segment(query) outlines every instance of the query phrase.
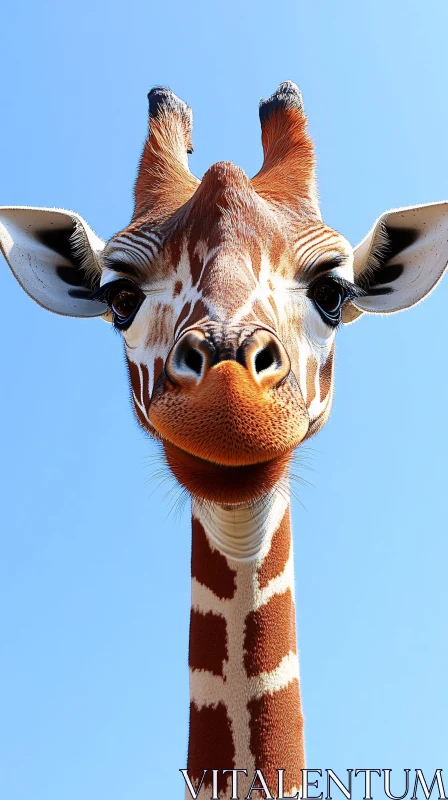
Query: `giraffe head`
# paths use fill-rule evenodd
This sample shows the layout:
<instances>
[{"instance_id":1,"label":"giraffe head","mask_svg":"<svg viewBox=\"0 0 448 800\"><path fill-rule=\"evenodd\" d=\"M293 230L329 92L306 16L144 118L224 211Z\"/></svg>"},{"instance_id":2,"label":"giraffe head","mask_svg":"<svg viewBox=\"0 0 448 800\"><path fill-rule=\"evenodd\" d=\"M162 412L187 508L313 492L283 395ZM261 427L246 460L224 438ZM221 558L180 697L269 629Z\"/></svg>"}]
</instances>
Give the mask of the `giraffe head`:
<instances>
[{"instance_id":1,"label":"giraffe head","mask_svg":"<svg viewBox=\"0 0 448 800\"><path fill-rule=\"evenodd\" d=\"M334 337L340 324L351 322L364 313L390 313L410 307L427 295L441 278L447 262L448 204L440 203L383 213L357 249L322 221L317 198L314 154L300 93L295 84L286 81L260 108L264 164L252 180L238 167L226 162L214 164L200 181L188 171L192 121L191 110L168 89L155 88L149 94L149 128L135 186L135 208L131 223L104 244L79 215L67 211L6 207L0 210L0 245L13 272L27 293L45 308L57 313L81 317L104 316L123 336L135 413L144 430L162 442L169 466L180 482L196 496L233 504L267 494L283 475L294 449L321 428L330 414L333 386Z\"/></svg>"}]
</instances>

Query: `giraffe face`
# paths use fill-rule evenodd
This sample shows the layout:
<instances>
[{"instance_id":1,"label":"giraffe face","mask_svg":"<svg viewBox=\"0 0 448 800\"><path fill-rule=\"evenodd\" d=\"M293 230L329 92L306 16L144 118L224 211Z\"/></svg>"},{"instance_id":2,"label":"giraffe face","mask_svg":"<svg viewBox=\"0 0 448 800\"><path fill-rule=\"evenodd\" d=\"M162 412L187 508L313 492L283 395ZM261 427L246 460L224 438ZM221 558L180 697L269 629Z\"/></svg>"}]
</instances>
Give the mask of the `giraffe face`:
<instances>
[{"instance_id":1,"label":"giraffe face","mask_svg":"<svg viewBox=\"0 0 448 800\"><path fill-rule=\"evenodd\" d=\"M301 95L296 85L286 81L260 108L264 162L258 174L250 180L240 168L225 162L213 165L199 182L188 169L192 119L190 109L169 90L157 88L149 93L149 127L135 187L135 208L131 223L105 245L78 214L59 210L16 207L0 207L0 247L20 284L41 306L59 314L82 317L104 316L122 331L136 417L145 430L162 442L169 467L180 482L195 496L228 504L244 502L268 494L285 473L293 450L322 427L329 415L332 397L334 337L339 324L352 322L364 313L386 314L412 307L431 292L447 266L448 204L438 203L385 212L354 251L345 239L322 223L317 200L313 146L306 127Z\"/></svg>"},{"instance_id":2,"label":"giraffe face","mask_svg":"<svg viewBox=\"0 0 448 800\"><path fill-rule=\"evenodd\" d=\"M133 407L142 427L163 442L170 467L189 490L204 496L226 500L246 499L246 483L254 493L253 469L256 464L260 493L265 493L285 467L294 448L324 425L331 407L334 333L340 321L344 299L353 291L353 252L346 239L323 224L317 214L295 215L259 196L242 170L229 163L218 163L209 169L195 193L176 215L159 225L145 219L133 223L110 240L103 252L102 292L115 312L115 324L122 329L131 382ZM128 320L123 324L128 290L135 293Z\"/></svg>"}]
</instances>

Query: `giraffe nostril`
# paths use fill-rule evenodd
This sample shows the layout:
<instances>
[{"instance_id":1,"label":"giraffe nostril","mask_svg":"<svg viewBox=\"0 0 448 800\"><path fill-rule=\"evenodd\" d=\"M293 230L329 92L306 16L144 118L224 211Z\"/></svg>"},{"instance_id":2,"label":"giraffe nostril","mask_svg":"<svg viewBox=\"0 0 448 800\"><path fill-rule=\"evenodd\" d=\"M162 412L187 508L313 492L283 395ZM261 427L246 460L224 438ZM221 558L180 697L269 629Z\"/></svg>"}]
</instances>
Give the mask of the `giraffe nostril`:
<instances>
[{"instance_id":1,"label":"giraffe nostril","mask_svg":"<svg viewBox=\"0 0 448 800\"><path fill-rule=\"evenodd\" d=\"M200 351L193 348L189 348L183 355L183 360L184 364L188 369L192 371L198 375L201 375L202 370L204 361L203 355Z\"/></svg>"},{"instance_id":2,"label":"giraffe nostril","mask_svg":"<svg viewBox=\"0 0 448 800\"><path fill-rule=\"evenodd\" d=\"M168 356L167 361L165 366L166 374L171 381L179 386L190 386L193 381L196 385L204 378L211 361L212 349L205 336L201 331L192 330L185 333L174 345Z\"/></svg>"},{"instance_id":3,"label":"giraffe nostril","mask_svg":"<svg viewBox=\"0 0 448 800\"><path fill-rule=\"evenodd\" d=\"M277 363L277 354L273 346L269 344L257 353L254 364L255 366L255 370L257 374L268 369Z\"/></svg>"}]
</instances>

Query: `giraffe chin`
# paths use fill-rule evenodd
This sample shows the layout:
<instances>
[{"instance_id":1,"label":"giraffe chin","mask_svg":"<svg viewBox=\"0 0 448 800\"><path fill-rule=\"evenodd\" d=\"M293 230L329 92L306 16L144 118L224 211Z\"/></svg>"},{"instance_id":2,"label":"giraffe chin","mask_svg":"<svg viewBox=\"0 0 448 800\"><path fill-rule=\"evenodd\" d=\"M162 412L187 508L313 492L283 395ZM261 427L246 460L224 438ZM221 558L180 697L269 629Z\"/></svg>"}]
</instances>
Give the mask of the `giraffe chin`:
<instances>
[{"instance_id":1,"label":"giraffe chin","mask_svg":"<svg viewBox=\"0 0 448 800\"><path fill-rule=\"evenodd\" d=\"M252 502L268 494L288 471L289 466L292 455L292 451L267 461L241 466L222 466L190 454L165 440L163 444L167 463L176 480L189 491L192 496L213 502L231 505Z\"/></svg>"}]
</instances>

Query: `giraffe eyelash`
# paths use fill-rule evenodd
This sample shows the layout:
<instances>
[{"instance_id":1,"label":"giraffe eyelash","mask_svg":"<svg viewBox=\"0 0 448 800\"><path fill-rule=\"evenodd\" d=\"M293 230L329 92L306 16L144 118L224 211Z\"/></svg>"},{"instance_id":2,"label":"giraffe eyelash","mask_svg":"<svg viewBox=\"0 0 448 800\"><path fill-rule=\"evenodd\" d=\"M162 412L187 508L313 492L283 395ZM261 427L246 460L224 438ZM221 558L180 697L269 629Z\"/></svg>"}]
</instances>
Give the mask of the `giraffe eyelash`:
<instances>
[{"instance_id":1,"label":"giraffe eyelash","mask_svg":"<svg viewBox=\"0 0 448 800\"><path fill-rule=\"evenodd\" d=\"M152 296L156 296L164 293L165 289L160 287L152 289L148 288L141 288L136 282L129 278L122 276L108 282L86 294L83 294L83 298L95 301L101 301L109 304L108 299L113 287L115 291L118 287L118 284L125 286L126 284L130 284L141 292L145 297Z\"/></svg>"},{"instance_id":2,"label":"giraffe eyelash","mask_svg":"<svg viewBox=\"0 0 448 800\"><path fill-rule=\"evenodd\" d=\"M123 285L124 289L127 285L132 285L134 289L142 290L133 281L128 278L119 278L103 285L89 293L88 299L103 302L110 306L110 300L111 294L118 291Z\"/></svg>"},{"instance_id":3,"label":"giraffe eyelash","mask_svg":"<svg viewBox=\"0 0 448 800\"><path fill-rule=\"evenodd\" d=\"M323 322L335 332L339 328L342 322L342 311L345 304L366 293L365 290L350 281L338 275L325 274L317 276L307 288L303 287L298 287L292 290L294 292L300 292L306 295L313 304L320 316ZM337 297L331 296L337 286Z\"/></svg>"},{"instance_id":4,"label":"giraffe eyelash","mask_svg":"<svg viewBox=\"0 0 448 800\"><path fill-rule=\"evenodd\" d=\"M345 290L346 296L344 301L353 299L364 296L367 294L366 290L354 283L340 276L336 275L327 275L328 279L333 281L338 284ZM310 289L314 286L317 281L314 281L310 288ZM323 275L321 279L326 278Z\"/></svg>"},{"instance_id":5,"label":"giraffe eyelash","mask_svg":"<svg viewBox=\"0 0 448 800\"><path fill-rule=\"evenodd\" d=\"M364 296L369 293L359 286L338 275L324 274L315 279L309 286L300 286L289 288L288 291L294 294L298 293L309 294L318 282L326 279L334 282L343 288L346 294L344 301L353 299Z\"/></svg>"}]
</instances>

